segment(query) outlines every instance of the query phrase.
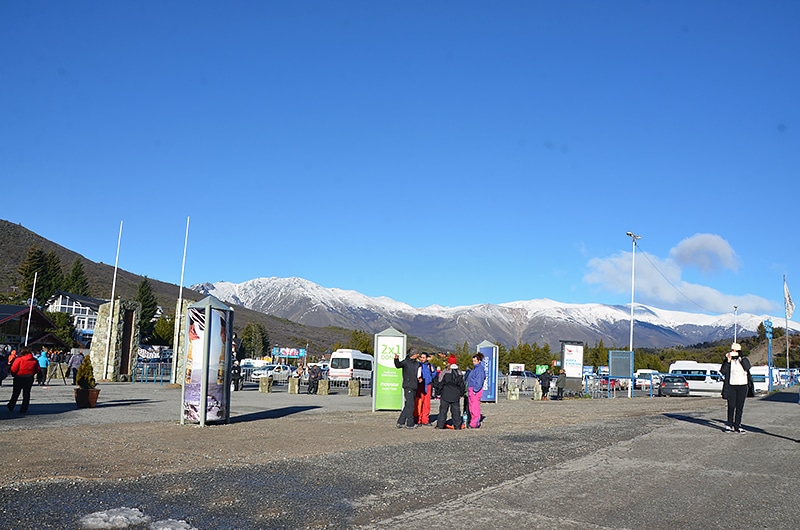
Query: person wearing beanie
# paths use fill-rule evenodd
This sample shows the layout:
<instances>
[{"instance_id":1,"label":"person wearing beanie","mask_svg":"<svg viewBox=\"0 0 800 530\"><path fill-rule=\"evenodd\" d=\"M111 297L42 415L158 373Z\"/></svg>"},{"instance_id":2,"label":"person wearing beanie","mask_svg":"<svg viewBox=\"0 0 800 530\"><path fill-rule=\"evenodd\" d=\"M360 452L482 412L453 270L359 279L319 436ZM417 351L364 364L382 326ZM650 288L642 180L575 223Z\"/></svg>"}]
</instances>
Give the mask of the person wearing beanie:
<instances>
[{"instance_id":1,"label":"person wearing beanie","mask_svg":"<svg viewBox=\"0 0 800 530\"><path fill-rule=\"evenodd\" d=\"M417 361L419 354L417 348L413 348L409 351L409 355L402 360L399 360L399 354L394 354L394 363L395 367L402 370L402 384L404 399L404 403L403 408L397 422L397 428L417 428L414 416L415 400L418 384L418 370L419 364Z\"/></svg>"},{"instance_id":2,"label":"person wearing beanie","mask_svg":"<svg viewBox=\"0 0 800 530\"><path fill-rule=\"evenodd\" d=\"M724 432L735 432L745 434L745 430L741 428L741 423L744 405L751 379L750 372L751 365L747 357L741 357L741 344L733 342L729 353L726 354L726 359L721 365L720 371L724 377L722 395L727 401L727 424Z\"/></svg>"},{"instance_id":3,"label":"person wearing beanie","mask_svg":"<svg viewBox=\"0 0 800 530\"><path fill-rule=\"evenodd\" d=\"M456 363L448 364L447 369L441 372L433 384L436 386L440 396L440 404L436 427L438 429L450 428L458 430L463 429L460 401L465 393L465 387L464 378ZM452 426L446 425L448 410L452 419Z\"/></svg>"}]
</instances>

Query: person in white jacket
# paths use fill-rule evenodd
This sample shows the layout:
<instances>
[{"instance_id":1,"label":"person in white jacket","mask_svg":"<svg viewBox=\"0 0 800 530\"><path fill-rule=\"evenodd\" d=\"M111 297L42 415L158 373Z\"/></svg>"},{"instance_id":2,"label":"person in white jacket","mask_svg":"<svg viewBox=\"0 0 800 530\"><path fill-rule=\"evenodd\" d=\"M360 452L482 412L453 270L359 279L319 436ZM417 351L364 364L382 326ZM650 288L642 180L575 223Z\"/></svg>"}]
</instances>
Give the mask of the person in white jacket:
<instances>
[{"instance_id":1,"label":"person in white jacket","mask_svg":"<svg viewBox=\"0 0 800 530\"><path fill-rule=\"evenodd\" d=\"M721 365L720 371L724 376L722 396L727 400L727 419L726 432L735 432L743 434L747 431L741 428L742 415L746 396L747 397L750 378L749 372L751 367L749 360L740 356L741 348L740 343L733 343L730 352L726 354L726 359Z\"/></svg>"}]
</instances>

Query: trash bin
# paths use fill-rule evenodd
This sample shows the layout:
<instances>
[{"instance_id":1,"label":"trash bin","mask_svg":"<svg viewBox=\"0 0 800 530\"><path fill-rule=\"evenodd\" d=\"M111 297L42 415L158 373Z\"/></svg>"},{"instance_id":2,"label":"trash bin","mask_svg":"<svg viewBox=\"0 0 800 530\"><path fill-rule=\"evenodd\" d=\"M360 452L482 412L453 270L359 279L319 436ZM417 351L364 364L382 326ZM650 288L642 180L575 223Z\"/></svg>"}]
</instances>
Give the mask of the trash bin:
<instances>
[{"instance_id":1,"label":"trash bin","mask_svg":"<svg viewBox=\"0 0 800 530\"><path fill-rule=\"evenodd\" d=\"M299 378L295 377L291 377L289 378L288 389L288 393L291 394L298 394L299 392Z\"/></svg>"},{"instance_id":2,"label":"trash bin","mask_svg":"<svg viewBox=\"0 0 800 530\"><path fill-rule=\"evenodd\" d=\"M348 381L348 396L355 397L360 397L360 380L356 379L352 379Z\"/></svg>"},{"instance_id":3,"label":"trash bin","mask_svg":"<svg viewBox=\"0 0 800 530\"><path fill-rule=\"evenodd\" d=\"M266 393L272 393L273 376L269 376L267 377L261 377L259 380L259 392Z\"/></svg>"}]
</instances>

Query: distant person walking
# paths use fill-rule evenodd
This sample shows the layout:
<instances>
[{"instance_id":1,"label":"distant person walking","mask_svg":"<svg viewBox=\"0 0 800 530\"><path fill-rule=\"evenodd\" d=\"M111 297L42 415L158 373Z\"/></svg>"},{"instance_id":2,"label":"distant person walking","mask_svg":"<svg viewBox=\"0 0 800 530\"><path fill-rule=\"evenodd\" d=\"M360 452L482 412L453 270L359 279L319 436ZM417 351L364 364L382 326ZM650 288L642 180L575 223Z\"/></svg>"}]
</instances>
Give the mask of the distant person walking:
<instances>
[{"instance_id":1,"label":"distant person walking","mask_svg":"<svg viewBox=\"0 0 800 530\"><path fill-rule=\"evenodd\" d=\"M7 377L9 372L8 352L5 348L0 351L0 386L2 386L2 381Z\"/></svg>"},{"instance_id":2,"label":"distant person walking","mask_svg":"<svg viewBox=\"0 0 800 530\"><path fill-rule=\"evenodd\" d=\"M13 389L11 398L7 405L8 411L13 411L19 397L22 392L22 402L19 410L21 414L26 414L29 406L31 391L34 381L35 375L39 373L40 369L39 362L28 349L23 349L18 357L17 356L11 366L11 373L13 376Z\"/></svg>"},{"instance_id":3,"label":"distant person walking","mask_svg":"<svg viewBox=\"0 0 800 530\"><path fill-rule=\"evenodd\" d=\"M37 376L37 384L42 387L45 383L48 369L50 362L47 350L43 348L39 355L37 359L39 364L40 370Z\"/></svg>"},{"instance_id":4,"label":"distant person walking","mask_svg":"<svg viewBox=\"0 0 800 530\"><path fill-rule=\"evenodd\" d=\"M557 395L557 400L563 400L563 394L566 384L566 373L564 369L561 369L558 376L556 381Z\"/></svg>"},{"instance_id":5,"label":"distant person walking","mask_svg":"<svg viewBox=\"0 0 800 530\"><path fill-rule=\"evenodd\" d=\"M396 368L402 369L402 386L404 398L404 403L403 408L397 422L397 428L417 428L414 417L415 400L418 384L418 379L417 377L419 364L417 361L419 354L417 348L413 348L409 351L409 355L401 361L398 354L394 354L394 363Z\"/></svg>"},{"instance_id":6,"label":"distant person walking","mask_svg":"<svg viewBox=\"0 0 800 530\"><path fill-rule=\"evenodd\" d=\"M549 395L552 378L552 376L549 370L545 370L539 377L540 382L542 390L542 400L547 400Z\"/></svg>"},{"instance_id":7,"label":"distant person walking","mask_svg":"<svg viewBox=\"0 0 800 530\"><path fill-rule=\"evenodd\" d=\"M317 363L309 368L309 380L307 392L309 394L317 394L318 392L319 382L322 378L322 370Z\"/></svg>"},{"instance_id":8,"label":"distant person walking","mask_svg":"<svg viewBox=\"0 0 800 530\"><path fill-rule=\"evenodd\" d=\"M743 434L747 432L741 427L742 416L745 399L748 394L748 388L750 380L750 372L751 365L748 359L740 357L741 347L739 343L733 343L730 352L726 354L726 359L721 365L720 371L724 376L722 395L727 401L727 423L725 432L735 432Z\"/></svg>"},{"instance_id":9,"label":"distant person walking","mask_svg":"<svg viewBox=\"0 0 800 530\"><path fill-rule=\"evenodd\" d=\"M479 428L481 423L481 400L483 388L486 378L486 371L483 363L484 355L481 353L476 353L472 358L473 364L473 368L471 369L467 378L467 391L469 414L470 421L468 426L471 428Z\"/></svg>"},{"instance_id":10,"label":"distant person walking","mask_svg":"<svg viewBox=\"0 0 800 530\"><path fill-rule=\"evenodd\" d=\"M72 355L68 363L67 368L68 375L71 375L72 379L72 384L76 386L76 378L78 370L84 359L83 353L79 352Z\"/></svg>"}]
</instances>

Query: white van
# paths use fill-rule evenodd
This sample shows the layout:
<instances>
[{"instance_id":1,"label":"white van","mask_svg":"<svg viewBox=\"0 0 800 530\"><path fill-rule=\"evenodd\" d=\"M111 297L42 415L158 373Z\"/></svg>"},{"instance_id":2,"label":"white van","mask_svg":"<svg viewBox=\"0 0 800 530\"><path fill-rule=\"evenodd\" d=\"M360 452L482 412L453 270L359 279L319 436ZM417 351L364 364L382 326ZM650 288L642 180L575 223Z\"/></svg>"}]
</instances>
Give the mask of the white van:
<instances>
[{"instance_id":1,"label":"white van","mask_svg":"<svg viewBox=\"0 0 800 530\"><path fill-rule=\"evenodd\" d=\"M648 369L638 369L634 374L635 387L644 390L649 389L652 381L654 386L658 386L660 383L660 376L658 370Z\"/></svg>"},{"instance_id":2,"label":"white van","mask_svg":"<svg viewBox=\"0 0 800 530\"><path fill-rule=\"evenodd\" d=\"M708 396L719 397L721 394L724 378L720 371L721 364L715 363L699 363L695 361L687 361L683 360L672 363L669 369L669 374L681 375L688 381L691 396Z\"/></svg>"},{"instance_id":3,"label":"white van","mask_svg":"<svg viewBox=\"0 0 800 530\"><path fill-rule=\"evenodd\" d=\"M761 392L765 393L769 391L769 367L765 365L755 366L751 367L750 373L752 377L755 392L757 393ZM773 387L780 385L780 377L779 370L773 367L772 371Z\"/></svg>"},{"instance_id":4,"label":"white van","mask_svg":"<svg viewBox=\"0 0 800 530\"><path fill-rule=\"evenodd\" d=\"M358 350L348 349L339 349L331 354L328 378L332 381L344 381L352 379L358 379L364 382L372 382L373 365L374 361L373 357Z\"/></svg>"}]
</instances>

